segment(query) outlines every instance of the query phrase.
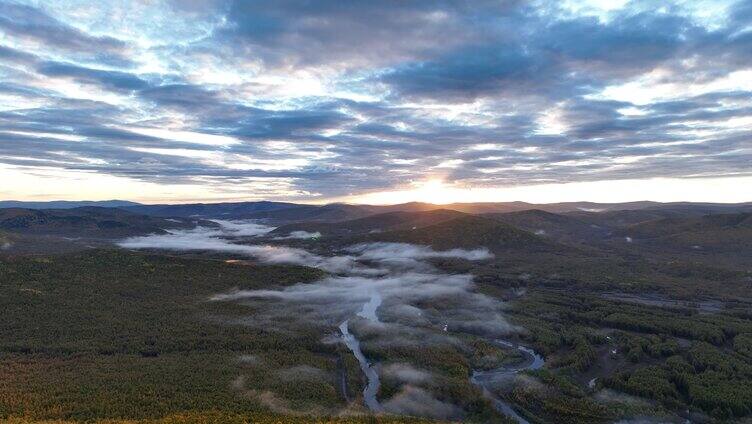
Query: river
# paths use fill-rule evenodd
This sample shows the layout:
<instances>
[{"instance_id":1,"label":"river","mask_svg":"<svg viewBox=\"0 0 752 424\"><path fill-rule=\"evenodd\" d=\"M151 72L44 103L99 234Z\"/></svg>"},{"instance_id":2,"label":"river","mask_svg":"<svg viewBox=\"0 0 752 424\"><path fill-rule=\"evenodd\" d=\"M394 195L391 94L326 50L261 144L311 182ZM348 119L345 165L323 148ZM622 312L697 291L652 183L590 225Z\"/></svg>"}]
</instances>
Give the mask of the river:
<instances>
[{"instance_id":1,"label":"river","mask_svg":"<svg viewBox=\"0 0 752 424\"><path fill-rule=\"evenodd\" d=\"M492 401L495 408L501 413L512 418L521 424L530 424L527 420L521 416L513 409L511 405L493 393L492 388L495 382L504 377L512 375L525 370L533 370L540 369L545 363L544 358L532 349L509 341L497 339L492 342L510 348L516 348L524 354L525 360L517 365L511 366L503 366L495 369L483 371L474 371L470 379L471 383L481 388L484 396Z\"/></svg>"},{"instance_id":2,"label":"river","mask_svg":"<svg viewBox=\"0 0 752 424\"><path fill-rule=\"evenodd\" d=\"M491 342L509 348L516 348L526 357L521 363L511 366L503 366L495 369L482 371L474 371L470 379L471 383L481 388L484 396L491 400L495 408L501 413L512 418L521 424L530 424L515 411L510 404L493 394L492 387L495 382L504 377L518 373L525 370L534 370L539 369L544 365L545 361L543 357L532 349L506 340L496 339ZM339 327L343 341L359 362L361 370L367 379L367 383L363 391L364 403L372 412L383 412L384 408L377 399L380 383L378 372L366 358L361 349L359 340L349 330L349 319L341 323ZM380 294L374 291L370 293L370 298L356 315L376 323L380 322L376 311L383 301Z\"/></svg>"},{"instance_id":3,"label":"river","mask_svg":"<svg viewBox=\"0 0 752 424\"><path fill-rule=\"evenodd\" d=\"M378 372L367 360L360 347L360 342L353 334L349 332L349 320L344 320L339 327L344 342L359 362L362 371L367 379L367 384L363 391L364 403L372 412L382 412L383 408L377 398L377 396L380 386L380 382ZM374 291L370 293L369 301L364 304L361 310L357 315L376 323L380 322L377 315L376 311L383 301L381 295Z\"/></svg>"}]
</instances>

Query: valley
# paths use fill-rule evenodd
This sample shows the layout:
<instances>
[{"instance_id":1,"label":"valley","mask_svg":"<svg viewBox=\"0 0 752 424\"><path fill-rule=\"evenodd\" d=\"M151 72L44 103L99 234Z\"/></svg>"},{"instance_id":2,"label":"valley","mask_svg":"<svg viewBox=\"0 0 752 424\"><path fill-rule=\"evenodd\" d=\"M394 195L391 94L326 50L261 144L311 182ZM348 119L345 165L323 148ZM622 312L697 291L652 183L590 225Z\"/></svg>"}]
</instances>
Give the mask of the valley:
<instances>
[{"instance_id":1,"label":"valley","mask_svg":"<svg viewBox=\"0 0 752 424\"><path fill-rule=\"evenodd\" d=\"M749 205L611 205L601 212L582 212L580 206L554 205L502 212L509 205L368 207L356 205L300 208L262 204L249 206L245 213L239 205L172 208L208 214L172 215L152 207L41 209L1 209L0 305L6 317L0 327L0 418L10 422L246 422L530 422L610 423L615 422L746 422L752 413L752 272L750 268Z\"/></svg>"}]
</instances>

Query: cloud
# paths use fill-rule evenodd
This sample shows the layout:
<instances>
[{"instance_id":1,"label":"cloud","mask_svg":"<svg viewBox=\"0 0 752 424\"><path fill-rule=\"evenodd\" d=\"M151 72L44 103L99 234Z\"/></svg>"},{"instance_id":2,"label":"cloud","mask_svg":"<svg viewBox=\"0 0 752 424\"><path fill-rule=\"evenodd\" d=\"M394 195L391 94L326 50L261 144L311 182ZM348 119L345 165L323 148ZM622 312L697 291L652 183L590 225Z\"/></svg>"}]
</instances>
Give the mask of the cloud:
<instances>
[{"instance_id":1,"label":"cloud","mask_svg":"<svg viewBox=\"0 0 752 424\"><path fill-rule=\"evenodd\" d=\"M275 240L298 239L313 239L322 237L320 232L295 231L288 233L288 236L274 237Z\"/></svg>"},{"instance_id":2,"label":"cloud","mask_svg":"<svg viewBox=\"0 0 752 424\"><path fill-rule=\"evenodd\" d=\"M447 45L455 45L478 34L470 27L463 27L470 19L487 14L505 13L511 7L499 2L479 1L471 5L445 1L433 3L411 2L380 2L356 1L345 4L334 2L309 3L285 0L256 2L252 5L242 1L233 1L227 15L228 25L216 34L223 44L228 40L259 53L266 62L274 66L297 66L324 63L346 66L353 64L377 64L431 53Z\"/></svg>"},{"instance_id":3,"label":"cloud","mask_svg":"<svg viewBox=\"0 0 752 424\"><path fill-rule=\"evenodd\" d=\"M18 63L27 64L31 64L35 63L38 59L35 55L22 51L14 49L4 46L0 46L0 59L3 59L5 61L13 61Z\"/></svg>"},{"instance_id":4,"label":"cloud","mask_svg":"<svg viewBox=\"0 0 752 424\"><path fill-rule=\"evenodd\" d=\"M212 220L221 226L222 231L232 236L259 236L268 233L276 228L265 225L252 220Z\"/></svg>"},{"instance_id":5,"label":"cloud","mask_svg":"<svg viewBox=\"0 0 752 424\"><path fill-rule=\"evenodd\" d=\"M198 251L213 251L245 255L250 256L269 263L292 264L315 266L334 273L348 271L356 267L351 257L334 257L328 258L313 254L301 249L282 246L262 245L246 245L233 243L221 237L231 237L263 234L272 230L268 228L259 229L257 224L244 225L235 223L228 225L226 224L220 229L216 229L201 227L191 230L172 231L164 234L128 238L118 243L121 247L132 249L156 249Z\"/></svg>"},{"instance_id":6,"label":"cloud","mask_svg":"<svg viewBox=\"0 0 752 424\"><path fill-rule=\"evenodd\" d=\"M461 416L461 409L454 405L437 400L428 392L422 389L408 385L403 387L401 391L384 403L385 410L391 413L405 415L422 416L437 419L456 419Z\"/></svg>"},{"instance_id":7,"label":"cloud","mask_svg":"<svg viewBox=\"0 0 752 424\"><path fill-rule=\"evenodd\" d=\"M125 49L125 43L112 37L104 36L93 36L73 27L50 16L40 9L29 6L11 3L3 1L0 5L0 29L6 33L25 39L31 39L42 43L46 46L77 52L83 51L90 52L99 52L104 51L119 52Z\"/></svg>"},{"instance_id":8,"label":"cloud","mask_svg":"<svg viewBox=\"0 0 752 424\"><path fill-rule=\"evenodd\" d=\"M272 229L249 221L219 221L220 228L197 227L191 230L176 230L163 234L128 238L118 243L121 247L133 249L154 249L200 251L205 250L251 256L261 262L313 266L333 274L315 283L291 285L281 290L239 290L214 296L215 301L269 299L321 307L300 314L300 319L315 320L338 325L347 316L353 314L377 296L379 301L374 304L374 312L378 309L398 322L407 315L420 315L430 325L440 328L447 326L456 331L502 335L517 330L509 325L500 313L500 304L492 298L473 292L472 276L465 274L449 275L441 273L425 261L434 258L460 258L473 261L489 259L492 255L485 249L435 251L429 247L398 243L381 243L361 244L348 248L341 255L321 256L302 249L283 246L239 244L232 239L239 237L264 234ZM425 301L436 301L440 299L442 310L422 310L417 305Z\"/></svg>"},{"instance_id":9,"label":"cloud","mask_svg":"<svg viewBox=\"0 0 752 424\"><path fill-rule=\"evenodd\" d=\"M139 93L142 98L161 106L170 106L180 108L194 113L198 107L209 107L218 103L217 93L210 89L195 85L182 83L176 83L174 84L167 84L145 88Z\"/></svg>"},{"instance_id":10,"label":"cloud","mask_svg":"<svg viewBox=\"0 0 752 424\"><path fill-rule=\"evenodd\" d=\"M211 191L233 193L236 197L325 198L387 190L435 177L465 188L661 177L686 178L748 175L752 91L747 87L752 71L749 7L744 1L702 11L688 2L670 2L659 10L634 1L617 8L579 7L553 2L398 2L310 3L287 0L252 2L233 1L145 3L128 8L108 2L68 8L52 3L32 7L9 2L0 2L0 31L7 41L0 49L4 79L0 86L0 130L4 145L0 163L27 171L55 169L61 175L110 175L157 184L191 184L202 198ZM189 146L169 131L233 138L233 145ZM145 137L134 129L163 129L165 137Z\"/></svg>"},{"instance_id":11,"label":"cloud","mask_svg":"<svg viewBox=\"0 0 752 424\"><path fill-rule=\"evenodd\" d=\"M458 249L454 249L443 251L435 251L425 246L421 246L402 243L373 243L361 244L349 247L347 251L360 254L360 258L364 260L382 260L417 259L444 258L455 257L475 261L489 259L494 256L487 249L483 248L471 250Z\"/></svg>"},{"instance_id":12,"label":"cloud","mask_svg":"<svg viewBox=\"0 0 752 424\"><path fill-rule=\"evenodd\" d=\"M407 363L392 363L394 364L389 364L382 367L381 371L383 375L407 383L414 385L425 384L423 383L431 382L433 378L429 372L415 368L415 367Z\"/></svg>"},{"instance_id":13,"label":"cloud","mask_svg":"<svg viewBox=\"0 0 752 424\"><path fill-rule=\"evenodd\" d=\"M392 70L383 75L381 80L392 87L400 96L434 98L438 100L458 101L471 100L477 97L503 91L520 89L520 83L528 85L539 72L536 68L536 58L526 54L517 46L495 46L465 46L438 59L432 61L413 63Z\"/></svg>"},{"instance_id":14,"label":"cloud","mask_svg":"<svg viewBox=\"0 0 752 424\"><path fill-rule=\"evenodd\" d=\"M38 66L37 71L43 75L57 77L69 77L81 82L91 84L97 84L107 89L131 91L142 89L148 86L147 82L131 74L117 71L110 71L88 68L80 66L55 62L45 62Z\"/></svg>"},{"instance_id":15,"label":"cloud","mask_svg":"<svg viewBox=\"0 0 752 424\"><path fill-rule=\"evenodd\" d=\"M436 258L455 258L473 261L489 259L492 255L485 249L436 251L428 247L399 243L369 243L352 246L330 256L323 256L298 248L278 245L240 244L249 235L266 234L271 228L251 222L217 221L219 226L215 228L201 227L164 234L130 238L119 243L121 247L178 250L204 250L246 255L264 263L306 265L326 271L328 275L316 281L276 287L272 281L268 288L251 290L238 289L214 295L209 300L217 302L235 302L251 307L254 313L246 318L235 318L234 323L271 331L297 331L303 327L320 329L321 339L331 341L332 331L347 335L347 345L359 360L372 388L378 386L378 373L363 354L369 346L395 346L460 345L465 342L456 337L457 333L499 337L518 331L518 327L509 324L502 315L503 305L497 300L475 291L472 274L446 274L431 265L430 260ZM462 418L462 410L451 403L434 398L427 390L415 386L428 385L434 380L431 373L406 363L394 363L383 366L382 374L403 383L399 393L384 402L383 409L392 413L423 416L442 419ZM327 378L322 370L300 366L281 371L280 378L292 380ZM381 410L377 398L366 396L366 402L373 410Z\"/></svg>"}]
</instances>

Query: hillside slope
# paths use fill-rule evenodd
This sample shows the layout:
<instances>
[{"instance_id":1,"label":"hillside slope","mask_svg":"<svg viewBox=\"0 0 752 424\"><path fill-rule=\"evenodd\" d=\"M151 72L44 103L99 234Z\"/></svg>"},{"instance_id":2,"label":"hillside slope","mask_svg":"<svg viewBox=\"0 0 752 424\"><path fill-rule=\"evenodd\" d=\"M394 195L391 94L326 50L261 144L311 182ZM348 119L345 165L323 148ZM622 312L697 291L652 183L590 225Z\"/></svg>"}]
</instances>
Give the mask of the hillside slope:
<instances>
[{"instance_id":1,"label":"hillside slope","mask_svg":"<svg viewBox=\"0 0 752 424\"><path fill-rule=\"evenodd\" d=\"M437 249L466 248L486 247L493 252L502 252L508 250L531 252L549 252L558 250L560 246L531 233L492 219L476 216L466 215L447 221L413 230L401 230L369 235L369 239L376 241L400 242L429 245Z\"/></svg>"},{"instance_id":2,"label":"hillside slope","mask_svg":"<svg viewBox=\"0 0 752 424\"><path fill-rule=\"evenodd\" d=\"M625 228L615 233L616 237L628 237L638 243L645 243L650 245L683 250L700 250L713 253L726 252L737 254L752 253L752 213L708 215L699 217L670 218L646 222Z\"/></svg>"},{"instance_id":3,"label":"hillside slope","mask_svg":"<svg viewBox=\"0 0 752 424\"><path fill-rule=\"evenodd\" d=\"M341 236L400 230L425 227L465 215L463 213L451 210L439 209L430 211L414 212L391 212L373 215L362 218L334 223L322 222L309 222L290 224L279 227L269 234L273 235L285 235L295 231L318 232L325 236Z\"/></svg>"},{"instance_id":4,"label":"hillside slope","mask_svg":"<svg viewBox=\"0 0 752 424\"><path fill-rule=\"evenodd\" d=\"M485 216L528 231L543 237L558 241L583 243L601 239L607 236L611 230L607 227L596 225L572 216L562 215L535 209L524 211L501 214L489 214Z\"/></svg>"},{"instance_id":5,"label":"hillside slope","mask_svg":"<svg viewBox=\"0 0 752 424\"><path fill-rule=\"evenodd\" d=\"M0 209L0 229L12 233L17 233L33 235L55 235L59 236L108 238L113 237L122 237L154 233L163 233L164 229L177 228L188 228L193 226L192 222L186 220L182 221L170 220L131 213L117 208L83 207L68 209L48 209L44 210L11 208L7 209Z\"/></svg>"},{"instance_id":6,"label":"hillside slope","mask_svg":"<svg viewBox=\"0 0 752 424\"><path fill-rule=\"evenodd\" d=\"M297 205L293 203L262 201L256 202L206 203L185 204L167 205L163 204L151 205L139 205L122 208L134 213L164 217L194 217L198 216L208 218L220 218L224 219L235 218L241 218L249 214L289 208L305 205Z\"/></svg>"}]
</instances>

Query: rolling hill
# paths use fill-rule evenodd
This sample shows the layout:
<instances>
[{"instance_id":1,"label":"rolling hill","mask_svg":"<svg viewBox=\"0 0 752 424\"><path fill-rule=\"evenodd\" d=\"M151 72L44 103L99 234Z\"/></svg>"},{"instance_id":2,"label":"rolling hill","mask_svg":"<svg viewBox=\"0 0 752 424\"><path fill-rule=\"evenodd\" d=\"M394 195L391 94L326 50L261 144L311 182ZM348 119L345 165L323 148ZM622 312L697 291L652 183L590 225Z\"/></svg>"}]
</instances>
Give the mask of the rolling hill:
<instances>
[{"instance_id":1,"label":"rolling hill","mask_svg":"<svg viewBox=\"0 0 752 424\"><path fill-rule=\"evenodd\" d=\"M131 212L153 216L170 217L197 217L231 219L232 218L244 218L250 214L290 208L298 205L292 203L278 202L261 201L255 202L215 203L178 204L172 205L163 204L149 205L135 205L122 208Z\"/></svg>"},{"instance_id":2,"label":"rolling hill","mask_svg":"<svg viewBox=\"0 0 752 424\"><path fill-rule=\"evenodd\" d=\"M464 215L463 213L451 210L440 209L420 212L390 212L368 216L363 218L333 223L323 222L309 222L284 225L272 231L269 235L285 235L295 231L318 232L325 236L346 236L378 232L401 230L424 227L446 221Z\"/></svg>"},{"instance_id":3,"label":"rolling hill","mask_svg":"<svg viewBox=\"0 0 752 424\"><path fill-rule=\"evenodd\" d=\"M529 252L548 252L558 250L559 246L555 243L544 239L529 232L492 219L478 216L466 215L429 226L415 229L393 231L376 234L371 234L367 237L373 241L401 242L428 245L441 250L456 248L468 248L485 247L494 252L501 252L511 250Z\"/></svg>"},{"instance_id":4,"label":"rolling hill","mask_svg":"<svg viewBox=\"0 0 752 424\"><path fill-rule=\"evenodd\" d=\"M610 233L610 228L590 223L573 216L561 215L536 209L523 211L500 214L489 214L485 216L531 232L537 235L557 241L582 243L602 239Z\"/></svg>"},{"instance_id":5,"label":"rolling hill","mask_svg":"<svg viewBox=\"0 0 752 424\"><path fill-rule=\"evenodd\" d=\"M9 208L38 209L68 209L91 206L100 207L108 207L112 208L121 207L129 207L138 206L139 204L134 202L119 200L95 201L42 201L38 202L30 201L20 201L8 200L6 201L0 201L0 209Z\"/></svg>"},{"instance_id":6,"label":"rolling hill","mask_svg":"<svg viewBox=\"0 0 752 424\"><path fill-rule=\"evenodd\" d=\"M625 228L615 233L615 237L628 237L638 243L675 250L696 251L711 253L732 253L737 254L752 253L752 213L707 215L699 217L691 217L669 218L646 222Z\"/></svg>"},{"instance_id":7,"label":"rolling hill","mask_svg":"<svg viewBox=\"0 0 752 424\"><path fill-rule=\"evenodd\" d=\"M263 219L275 223L282 223L312 221L325 222L332 222L348 220L364 217L374 213L368 208L361 206L337 203L320 206L316 205L295 205L291 207L280 209L250 213L237 217L247 219Z\"/></svg>"},{"instance_id":8,"label":"rolling hill","mask_svg":"<svg viewBox=\"0 0 752 424\"><path fill-rule=\"evenodd\" d=\"M189 228L194 225L192 221L184 221L171 220L136 214L115 208L86 207L67 209L47 209L43 210L11 208L7 209L0 209L0 229L9 233L16 233L32 235L53 235L58 236L104 238L124 237L154 233L163 233L164 229L175 228Z\"/></svg>"},{"instance_id":9,"label":"rolling hill","mask_svg":"<svg viewBox=\"0 0 752 424\"><path fill-rule=\"evenodd\" d=\"M372 205L337 203L321 205L301 204L282 202L259 201L252 202L164 205L133 205L122 207L132 212L160 217L197 217L223 219L262 219L279 224L311 221L322 222L332 222L356 219L372 215L394 212L423 212L440 209L444 209L473 214L509 213L535 209L556 214L596 215L605 214L602 218L614 220L627 218L626 223L642 222L633 220L643 215L658 218L680 215L701 215L711 213L724 213L752 211L752 205L746 204L668 203L646 202L612 203L572 202L545 204L536 204L520 202L453 203L444 205L416 202L391 205ZM615 213L617 217L609 217L609 213ZM630 216L627 212L635 212L635 216Z\"/></svg>"},{"instance_id":10,"label":"rolling hill","mask_svg":"<svg viewBox=\"0 0 752 424\"><path fill-rule=\"evenodd\" d=\"M580 211L565 213L564 215L601 227L614 229L651 221L674 217L687 216L685 214L657 209L649 209L645 210L623 210L600 212L592 212Z\"/></svg>"}]
</instances>

